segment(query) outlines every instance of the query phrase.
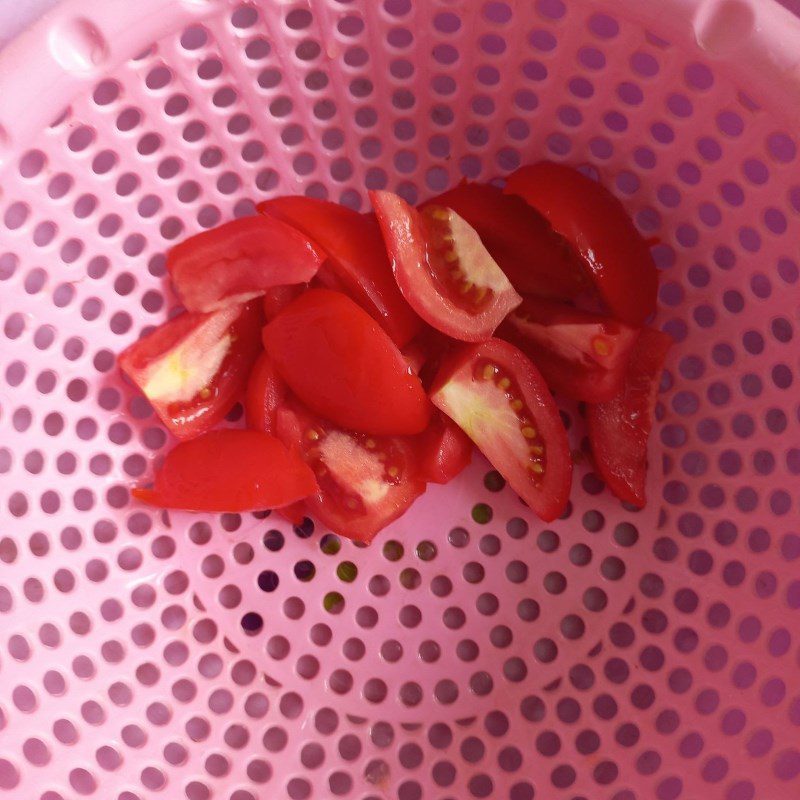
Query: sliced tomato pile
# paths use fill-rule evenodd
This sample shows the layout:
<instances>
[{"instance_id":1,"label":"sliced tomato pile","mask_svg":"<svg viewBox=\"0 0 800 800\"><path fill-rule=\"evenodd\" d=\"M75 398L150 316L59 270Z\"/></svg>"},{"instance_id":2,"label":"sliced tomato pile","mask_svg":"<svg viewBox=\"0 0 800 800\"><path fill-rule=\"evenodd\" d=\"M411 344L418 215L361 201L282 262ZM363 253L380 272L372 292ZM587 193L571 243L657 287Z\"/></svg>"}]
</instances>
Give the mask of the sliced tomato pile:
<instances>
[{"instance_id":1,"label":"sliced tomato pile","mask_svg":"<svg viewBox=\"0 0 800 800\"><path fill-rule=\"evenodd\" d=\"M309 514L336 533L364 544L404 513L430 483L448 484L468 466L476 446L534 513L547 522L562 516L567 507L573 474L569 443L553 394L587 403L588 434L596 469L616 496L635 507L644 505L647 452L659 379L670 338L645 325L655 310L658 277L649 249L618 200L599 183L564 165L543 162L517 170L503 188L466 182L416 208L388 190L369 193L375 213L361 214L333 203L302 197L278 197L260 204L258 216L233 221L185 240L167 253L168 272L184 309L120 354L120 366L179 442L167 455L151 487L134 489L136 498L156 506L216 513L275 509L296 524ZM244 404L244 428L216 428L238 400Z\"/></svg>"}]
</instances>

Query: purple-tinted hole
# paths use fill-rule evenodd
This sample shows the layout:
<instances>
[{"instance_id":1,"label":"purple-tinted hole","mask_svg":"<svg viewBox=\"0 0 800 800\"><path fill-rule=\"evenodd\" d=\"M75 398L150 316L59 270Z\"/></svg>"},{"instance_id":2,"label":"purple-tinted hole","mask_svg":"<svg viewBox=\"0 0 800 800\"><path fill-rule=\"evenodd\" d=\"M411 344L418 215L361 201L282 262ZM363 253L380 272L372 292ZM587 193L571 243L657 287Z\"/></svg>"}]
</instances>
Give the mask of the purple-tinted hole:
<instances>
[{"instance_id":1,"label":"purple-tinted hole","mask_svg":"<svg viewBox=\"0 0 800 800\"><path fill-rule=\"evenodd\" d=\"M755 666L748 661L743 661L734 668L732 677L734 686L738 689L748 689L755 683L757 672Z\"/></svg>"},{"instance_id":2,"label":"purple-tinted hole","mask_svg":"<svg viewBox=\"0 0 800 800\"><path fill-rule=\"evenodd\" d=\"M756 577L754 586L756 595L763 598L771 597L777 589L777 579L774 573L768 571L764 571L759 573Z\"/></svg>"},{"instance_id":3,"label":"purple-tinted hole","mask_svg":"<svg viewBox=\"0 0 800 800\"><path fill-rule=\"evenodd\" d=\"M757 253L761 248L761 236L756 230L748 226L743 226L738 233L738 240L743 249L751 253Z\"/></svg>"},{"instance_id":4,"label":"purple-tinted hole","mask_svg":"<svg viewBox=\"0 0 800 800\"><path fill-rule=\"evenodd\" d=\"M788 424L787 414L782 410L778 408L770 408L765 415L765 421L767 429L772 433L776 434L781 434L785 431Z\"/></svg>"},{"instance_id":5,"label":"purple-tinted hole","mask_svg":"<svg viewBox=\"0 0 800 800\"><path fill-rule=\"evenodd\" d=\"M729 770L728 760L721 756L714 756L707 761L702 770L702 776L705 781L711 783L717 783L723 779L727 774Z\"/></svg>"},{"instance_id":6,"label":"purple-tinted hole","mask_svg":"<svg viewBox=\"0 0 800 800\"><path fill-rule=\"evenodd\" d=\"M668 709L660 712L656 719L656 728L660 734L668 735L674 732L680 726L680 718L677 712L671 709Z\"/></svg>"},{"instance_id":7,"label":"purple-tinted hole","mask_svg":"<svg viewBox=\"0 0 800 800\"><path fill-rule=\"evenodd\" d=\"M704 202L699 205L698 215L703 223L710 227L717 227L722 222L722 214L718 206L710 202Z\"/></svg>"},{"instance_id":8,"label":"purple-tinted hole","mask_svg":"<svg viewBox=\"0 0 800 800\"><path fill-rule=\"evenodd\" d=\"M746 745L747 751L751 756L756 758L763 757L771 750L774 743L774 737L771 731L765 728L761 728L754 731L750 737Z\"/></svg>"},{"instance_id":9,"label":"purple-tinted hole","mask_svg":"<svg viewBox=\"0 0 800 800\"><path fill-rule=\"evenodd\" d=\"M800 752L797 750L786 750L779 754L773 765L773 772L778 779L784 781L790 781L800 775Z\"/></svg>"},{"instance_id":10,"label":"purple-tinted hole","mask_svg":"<svg viewBox=\"0 0 800 800\"><path fill-rule=\"evenodd\" d=\"M779 364L774 366L771 372L771 378L775 386L780 389L788 389L793 384L793 375L790 367L784 364Z\"/></svg>"},{"instance_id":11,"label":"purple-tinted hole","mask_svg":"<svg viewBox=\"0 0 800 800\"><path fill-rule=\"evenodd\" d=\"M630 62L632 70L637 74L643 77L648 78L654 77L658 73L660 68L657 60L652 55L640 51L635 53L631 57Z\"/></svg>"},{"instance_id":12,"label":"purple-tinted hole","mask_svg":"<svg viewBox=\"0 0 800 800\"><path fill-rule=\"evenodd\" d=\"M714 509L721 507L725 501L725 491L719 484L707 484L700 489L699 497L700 501L705 508Z\"/></svg>"},{"instance_id":13,"label":"purple-tinted hole","mask_svg":"<svg viewBox=\"0 0 800 800\"><path fill-rule=\"evenodd\" d=\"M699 733L693 732L684 736L679 745L679 753L684 758L695 758L701 753L704 747L704 739Z\"/></svg>"},{"instance_id":14,"label":"purple-tinted hole","mask_svg":"<svg viewBox=\"0 0 800 800\"><path fill-rule=\"evenodd\" d=\"M728 659L728 654L724 647L720 645L712 645L706 652L704 659L704 663L709 670L713 672L719 672L727 665Z\"/></svg>"},{"instance_id":15,"label":"purple-tinted hole","mask_svg":"<svg viewBox=\"0 0 800 800\"><path fill-rule=\"evenodd\" d=\"M733 207L740 207L744 204L745 198L744 191L739 184L732 181L725 181L720 186L720 195L726 203Z\"/></svg>"},{"instance_id":16,"label":"purple-tinted hole","mask_svg":"<svg viewBox=\"0 0 800 800\"><path fill-rule=\"evenodd\" d=\"M664 121L653 123L650 128L651 134L656 141L662 144L671 144L674 140L675 136L673 128Z\"/></svg>"},{"instance_id":17,"label":"purple-tinted hole","mask_svg":"<svg viewBox=\"0 0 800 800\"><path fill-rule=\"evenodd\" d=\"M642 775L651 775L658 771L661 765L661 756L656 752L652 750L646 750L638 756L636 763L636 770Z\"/></svg>"},{"instance_id":18,"label":"purple-tinted hole","mask_svg":"<svg viewBox=\"0 0 800 800\"><path fill-rule=\"evenodd\" d=\"M714 689L705 689L700 692L695 699L695 708L700 714L707 715L714 713L718 708L720 700L719 693Z\"/></svg>"},{"instance_id":19,"label":"purple-tinted hole","mask_svg":"<svg viewBox=\"0 0 800 800\"><path fill-rule=\"evenodd\" d=\"M797 152L797 147L793 139L787 135L782 133L774 133L769 136L767 140L767 146L771 156L779 163L789 163L795 159Z\"/></svg>"},{"instance_id":20,"label":"purple-tinted hole","mask_svg":"<svg viewBox=\"0 0 800 800\"><path fill-rule=\"evenodd\" d=\"M699 637L697 633L694 629L687 627L683 627L677 630L673 638L674 645L679 652L684 653L689 653L695 650L699 642Z\"/></svg>"},{"instance_id":21,"label":"purple-tinted hole","mask_svg":"<svg viewBox=\"0 0 800 800\"><path fill-rule=\"evenodd\" d=\"M728 586L737 586L742 583L746 575L746 571L744 565L738 561L729 561L723 569L723 579Z\"/></svg>"},{"instance_id":22,"label":"purple-tinted hole","mask_svg":"<svg viewBox=\"0 0 800 800\"><path fill-rule=\"evenodd\" d=\"M781 679L776 677L769 680L762 686L760 694L761 702L768 707L774 707L781 703L785 697L786 693L786 683Z\"/></svg>"},{"instance_id":23,"label":"purple-tinted hole","mask_svg":"<svg viewBox=\"0 0 800 800\"><path fill-rule=\"evenodd\" d=\"M572 785L576 778L575 770L570 766L565 764L557 767L551 772L550 778L552 783L556 788L565 789Z\"/></svg>"},{"instance_id":24,"label":"purple-tinted hole","mask_svg":"<svg viewBox=\"0 0 800 800\"><path fill-rule=\"evenodd\" d=\"M690 99L685 94L673 93L668 98L666 104L671 113L680 118L688 118L693 114L694 108Z\"/></svg>"},{"instance_id":25,"label":"purple-tinted hole","mask_svg":"<svg viewBox=\"0 0 800 800\"><path fill-rule=\"evenodd\" d=\"M786 231L788 227L788 222L785 215L778 209L771 207L764 212L764 224L770 232L776 235L783 235Z\"/></svg>"},{"instance_id":26,"label":"purple-tinted hole","mask_svg":"<svg viewBox=\"0 0 800 800\"><path fill-rule=\"evenodd\" d=\"M702 159L710 163L714 163L720 160L722 156L722 151L721 147L717 141L709 137L701 137L697 143L697 151Z\"/></svg>"}]
</instances>

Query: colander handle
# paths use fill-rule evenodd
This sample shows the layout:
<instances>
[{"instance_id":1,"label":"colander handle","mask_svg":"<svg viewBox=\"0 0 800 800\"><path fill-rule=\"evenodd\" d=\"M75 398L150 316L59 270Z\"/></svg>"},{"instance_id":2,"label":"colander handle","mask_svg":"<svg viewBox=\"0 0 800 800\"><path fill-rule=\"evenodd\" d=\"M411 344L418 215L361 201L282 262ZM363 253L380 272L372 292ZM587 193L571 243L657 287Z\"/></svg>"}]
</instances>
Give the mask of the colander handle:
<instances>
[{"instance_id":1,"label":"colander handle","mask_svg":"<svg viewBox=\"0 0 800 800\"><path fill-rule=\"evenodd\" d=\"M800 19L775 0L666 0L660 3L643 3L638 0L628 0L621 5L627 6L631 17L638 20L654 33L669 41L689 43L696 48L698 59L716 63L735 83L761 105L769 105L794 121L800 118Z\"/></svg>"},{"instance_id":2,"label":"colander handle","mask_svg":"<svg viewBox=\"0 0 800 800\"><path fill-rule=\"evenodd\" d=\"M0 56L0 165L13 152L35 137L52 122L53 110L64 107L76 96L91 87L117 65L134 56L155 41L195 21L210 16L218 10L218 0L138 0L134 3L124 0L64 0L41 17L38 21L7 45Z\"/></svg>"},{"instance_id":3,"label":"colander handle","mask_svg":"<svg viewBox=\"0 0 800 800\"><path fill-rule=\"evenodd\" d=\"M191 22L215 14L219 0L78 0L65 0L0 52L0 166L17 145L30 140L51 122L51 109L65 105L117 65L157 40ZM690 43L697 48L698 59L715 61L726 69L733 80L762 104L769 104L793 122L800 118L800 20L773 0L682 0L662 0L661 4L634 0L616 0L614 15L636 19L667 40Z\"/></svg>"}]
</instances>

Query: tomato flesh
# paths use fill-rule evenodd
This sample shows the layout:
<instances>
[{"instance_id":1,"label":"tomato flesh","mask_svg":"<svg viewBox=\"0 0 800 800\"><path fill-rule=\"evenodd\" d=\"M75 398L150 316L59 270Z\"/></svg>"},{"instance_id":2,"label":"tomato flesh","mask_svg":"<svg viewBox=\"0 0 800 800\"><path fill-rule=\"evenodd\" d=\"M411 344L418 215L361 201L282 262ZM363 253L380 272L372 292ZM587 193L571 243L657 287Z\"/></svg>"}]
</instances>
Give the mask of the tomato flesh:
<instances>
[{"instance_id":1,"label":"tomato flesh","mask_svg":"<svg viewBox=\"0 0 800 800\"><path fill-rule=\"evenodd\" d=\"M644 327L633 350L622 388L614 398L604 403L589 405L587 411L589 439L596 467L611 491L620 499L636 507L644 507L646 498L647 446L653 423L653 415L663 364L673 340L666 333Z\"/></svg>"},{"instance_id":2,"label":"tomato flesh","mask_svg":"<svg viewBox=\"0 0 800 800\"><path fill-rule=\"evenodd\" d=\"M267 321L271 321L275 316L293 300L300 296L308 287L307 284L290 285L277 286L267 290L262 299L264 315Z\"/></svg>"},{"instance_id":3,"label":"tomato flesh","mask_svg":"<svg viewBox=\"0 0 800 800\"><path fill-rule=\"evenodd\" d=\"M151 489L133 489L134 497L158 507L211 512L245 512L285 506L313 494L317 488L312 471L296 453L290 452L281 441L262 432L230 429L209 432L193 440L180 443L168 453Z\"/></svg>"},{"instance_id":4,"label":"tomato flesh","mask_svg":"<svg viewBox=\"0 0 800 800\"><path fill-rule=\"evenodd\" d=\"M509 177L505 189L506 193L520 196L545 217L556 232L561 235L581 258L588 277L615 318L639 328L656 309L658 278L656 268L648 245L636 228L621 202L602 185L570 167L550 161L520 168Z\"/></svg>"},{"instance_id":5,"label":"tomato flesh","mask_svg":"<svg viewBox=\"0 0 800 800\"><path fill-rule=\"evenodd\" d=\"M500 337L516 345L534 362L552 390L578 401L599 402L611 399L622 385L628 358L638 336L638 329L599 315L593 314L562 304L529 297L507 317L498 332Z\"/></svg>"},{"instance_id":6,"label":"tomato flesh","mask_svg":"<svg viewBox=\"0 0 800 800\"><path fill-rule=\"evenodd\" d=\"M274 434L276 427L276 417L277 411L281 404L285 402L288 396L288 389L276 371L267 353L262 353L251 370L245 396L245 416L248 427L254 430Z\"/></svg>"},{"instance_id":7,"label":"tomato flesh","mask_svg":"<svg viewBox=\"0 0 800 800\"><path fill-rule=\"evenodd\" d=\"M235 220L195 235L174 246L167 254L167 268L178 296L187 310L209 312L234 303L241 303L261 295L273 286L308 282L316 273L324 257L322 251L303 234L280 220L259 215Z\"/></svg>"},{"instance_id":8,"label":"tomato flesh","mask_svg":"<svg viewBox=\"0 0 800 800\"><path fill-rule=\"evenodd\" d=\"M570 299L585 291L588 285L580 261L563 239L555 234L547 221L521 198L507 194L495 186L464 181L454 188L422 204L423 209L429 206L443 206L452 209L475 229L484 245L518 292L547 298Z\"/></svg>"},{"instance_id":9,"label":"tomato flesh","mask_svg":"<svg viewBox=\"0 0 800 800\"><path fill-rule=\"evenodd\" d=\"M370 195L389 252L396 281L403 295L418 314L435 329L455 339L466 341L482 341L489 338L505 316L521 302L521 298L483 244L475 230L461 217L452 210L441 206L428 206L420 213L397 195L387 191L372 191Z\"/></svg>"},{"instance_id":10,"label":"tomato flesh","mask_svg":"<svg viewBox=\"0 0 800 800\"><path fill-rule=\"evenodd\" d=\"M125 350L119 357L120 366L147 398L162 421L175 436L182 439L191 438L206 432L224 417L244 390L250 368L260 352L261 310L256 302L243 305L233 305L212 313L183 313L166 322Z\"/></svg>"},{"instance_id":11,"label":"tomato flesh","mask_svg":"<svg viewBox=\"0 0 800 800\"><path fill-rule=\"evenodd\" d=\"M448 483L465 469L471 462L473 446L471 440L461 428L446 415L438 411L432 416L430 425L425 431L412 439L413 446L417 455L421 477L428 482L440 484Z\"/></svg>"},{"instance_id":12,"label":"tomato flesh","mask_svg":"<svg viewBox=\"0 0 800 800\"><path fill-rule=\"evenodd\" d=\"M265 328L263 334L264 346L278 372L298 398L312 411L344 428L374 435L412 434L421 432L428 424L431 408L419 378L412 372L402 354L375 320L345 295L325 289L311 289L283 309Z\"/></svg>"},{"instance_id":13,"label":"tomato flesh","mask_svg":"<svg viewBox=\"0 0 800 800\"><path fill-rule=\"evenodd\" d=\"M487 342L459 348L450 355L439 371L431 397L433 403L458 424L531 509L545 521L551 521L562 514L568 501L572 472L572 465L567 437L555 403L542 376L523 353L508 343L493 338Z\"/></svg>"},{"instance_id":14,"label":"tomato flesh","mask_svg":"<svg viewBox=\"0 0 800 800\"><path fill-rule=\"evenodd\" d=\"M365 215L331 202L299 196L284 196L263 202L257 207L262 214L276 217L297 228L323 248L328 257L316 278L323 286L346 293L380 324L398 346L402 347L416 335L421 327L421 322L401 294L394 280L380 229L373 215Z\"/></svg>"},{"instance_id":15,"label":"tomato flesh","mask_svg":"<svg viewBox=\"0 0 800 800\"><path fill-rule=\"evenodd\" d=\"M313 415L298 405L286 404L278 410L278 436L290 447L296 448L314 473L319 487L318 492L305 502L306 509L335 533L362 543L369 543L380 530L404 513L415 499L425 491L425 482L417 473L412 451L406 441L399 437L375 437L341 429Z\"/></svg>"}]
</instances>

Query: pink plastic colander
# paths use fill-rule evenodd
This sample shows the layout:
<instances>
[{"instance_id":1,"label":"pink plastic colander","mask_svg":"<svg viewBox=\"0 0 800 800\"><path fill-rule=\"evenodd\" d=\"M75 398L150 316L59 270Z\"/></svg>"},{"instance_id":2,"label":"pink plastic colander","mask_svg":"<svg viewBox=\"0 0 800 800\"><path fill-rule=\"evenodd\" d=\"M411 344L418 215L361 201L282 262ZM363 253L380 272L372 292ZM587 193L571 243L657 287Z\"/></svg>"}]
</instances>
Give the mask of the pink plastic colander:
<instances>
[{"instance_id":1,"label":"pink plastic colander","mask_svg":"<svg viewBox=\"0 0 800 800\"><path fill-rule=\"evenodd\" d=\"M270 0L246 4L212 0L67 0L0 54L0 795L21 800L211 800L342 798L565 800L792 800L800 795L800 362L797 345L800 218L800 162L794 130L800 117L800 22L769 0ZM159 514L130 500L129 486L145 480L170 443L147 404L119 377L114 356L176 305L164 276L164 250L183 236L253 210L253 202L276 193L304 193L364 208L366 189L389 187L415 202L466 177L489 181L545 156L591 169L618 194L654 247L662 278L658 323L677 340L661 385L647 510L636 513L613 500L586 463L579 464L569 513L550 527L533 518L480 457L457 482L431 491L366 550L307 524L294 530L276 516ZM585 432L578 408L564 408L576 452Z\"/></svg>"}]
</instances>

